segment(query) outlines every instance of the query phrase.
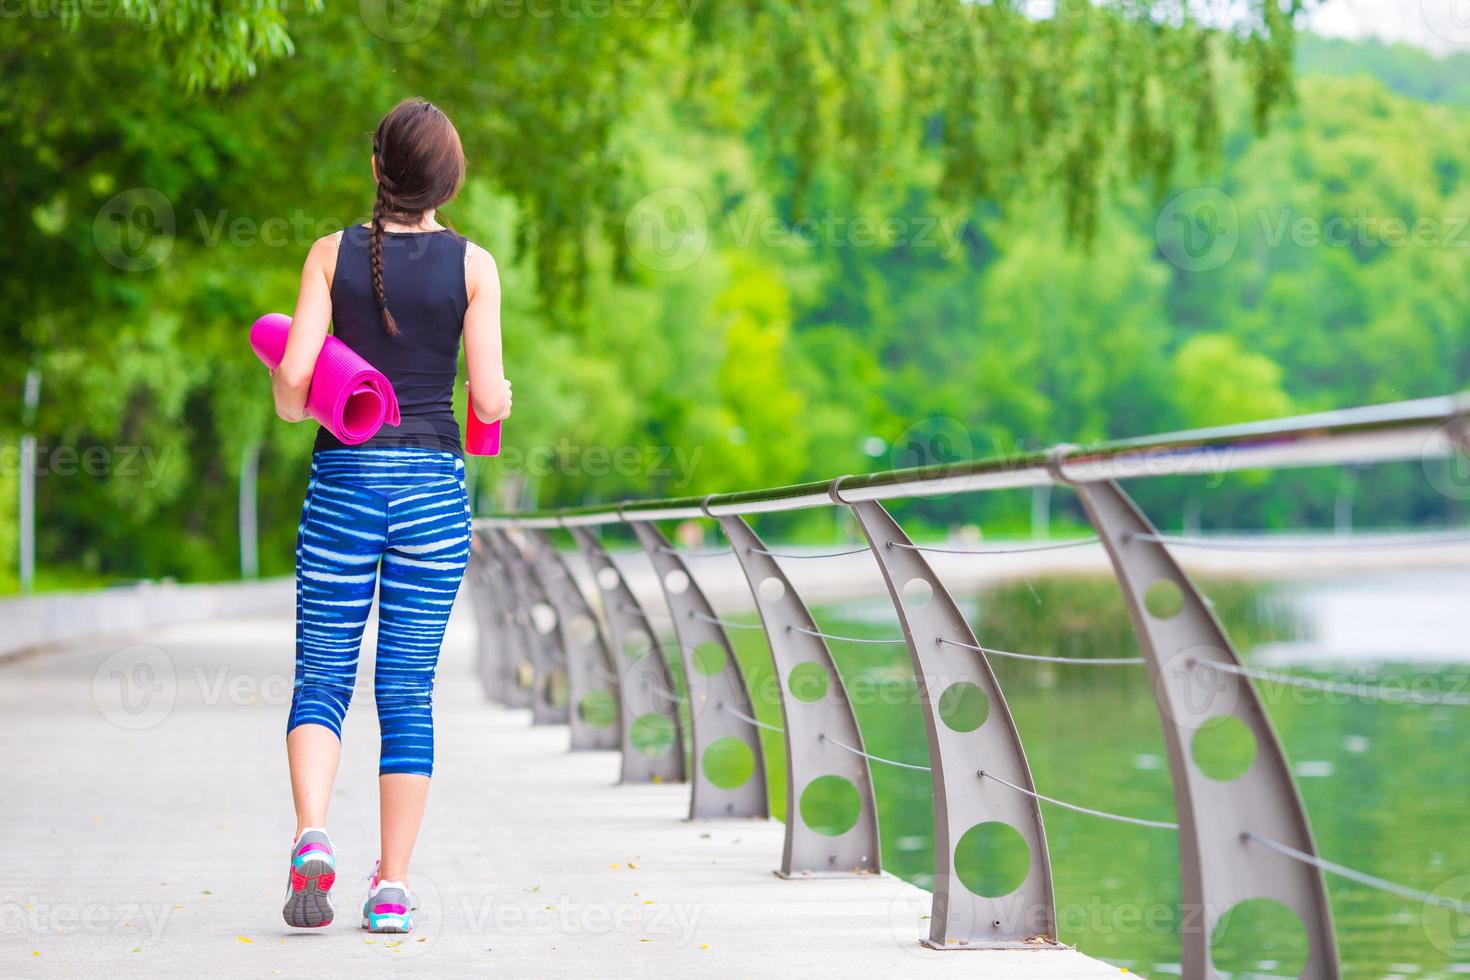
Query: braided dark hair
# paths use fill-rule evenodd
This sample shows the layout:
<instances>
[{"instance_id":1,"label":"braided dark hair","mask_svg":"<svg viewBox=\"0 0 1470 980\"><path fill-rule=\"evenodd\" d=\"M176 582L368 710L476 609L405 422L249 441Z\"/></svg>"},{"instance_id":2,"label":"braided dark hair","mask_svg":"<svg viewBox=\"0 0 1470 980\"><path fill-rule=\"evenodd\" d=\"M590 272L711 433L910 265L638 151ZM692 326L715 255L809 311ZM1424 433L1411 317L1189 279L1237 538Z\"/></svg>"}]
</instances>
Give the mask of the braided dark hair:
<instances>
[{"instance_id":1,"label":"braided dark hair","mask_svg":"<svg viewBox=\"0 0 1470 980\"><path fill-rule=\"evenodd\" d=\"M382 119L373 136L373 154L378 180L372 216L369 254L373 287L386 332L395 337L400 332L387 304L383 274L383 241L387 218L410 225L422 220L423 215L451 200L461 187L465 172L465 160L459 135L446 115L436 106L424 99L408 99L400 103Z\"/></svg>"}]
</instances>

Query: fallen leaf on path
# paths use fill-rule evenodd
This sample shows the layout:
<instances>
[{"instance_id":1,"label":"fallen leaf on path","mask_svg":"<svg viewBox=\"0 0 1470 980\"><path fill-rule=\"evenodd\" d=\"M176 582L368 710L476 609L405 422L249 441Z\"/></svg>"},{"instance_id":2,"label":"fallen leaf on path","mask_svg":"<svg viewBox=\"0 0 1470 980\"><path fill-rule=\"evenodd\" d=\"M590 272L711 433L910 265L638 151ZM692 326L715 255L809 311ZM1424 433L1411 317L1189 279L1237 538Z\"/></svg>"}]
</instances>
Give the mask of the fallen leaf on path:
<instances>
[{"instance_id":1,"label":"fallen leaf on path","mask_svg":"<svg viewBox=\"0 0 1470 980\"><path fill-rule=\"evenodd\" d=\"M237 941L242 943L249 944L254 944L254 941L248 937L241 935L235 937Z\"/></svg>"}]
</instances>

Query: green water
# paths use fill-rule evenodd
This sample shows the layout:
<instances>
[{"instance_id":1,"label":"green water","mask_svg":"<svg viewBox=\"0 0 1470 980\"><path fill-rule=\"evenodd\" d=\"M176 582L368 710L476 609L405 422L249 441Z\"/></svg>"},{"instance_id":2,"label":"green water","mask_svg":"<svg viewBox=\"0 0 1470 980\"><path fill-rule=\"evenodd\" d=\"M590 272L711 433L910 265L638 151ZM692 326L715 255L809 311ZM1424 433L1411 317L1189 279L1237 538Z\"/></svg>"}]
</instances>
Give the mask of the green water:
<instances>
[{"instance_id":1,"label":"green water","mask_svg":"<svg viewBox=\"0 0 1470 980\"><path fill-rule=\"evenodd\" d=\"M1322 856L1409 886L1462 900L1470 897L1470 836L1465 833L1470 791L1470 709L1392 705L1357 699L1347 702L1274 686L1262 694L1293 765ZM1162 821L1174 818L1167 764L1151 690L1141 667L1060 666L997 660L993 666L1021 733L1039 792L1085 806ZM1061 940L1144 976L1178 975L1179 868L1174 832L1119 824L1044 805ZM1470 919L1328 876L1344 976L1462 977L1470 973ZM966 608L982 641L999 648L1062 656L1132 657L1139 653L1111 581L1041 581L976 597ZM865 683L876 693L855 706L869 753L901 761L928 764L922 717L905 647L833 642L833 653L848 690ZM873 763L885 869L922 886L932 884L932 796L929 775ZM1260 642L1289 638L1303 628L1252 589L1222 584L1206 590L1246 658ZM780 724L777 689L761 632L730 630L761 720ZM1293 936L1266 932L1237 934L1237 976L1288 976ZM813 609L825 630L868 638L899 635L886 601ZM1418 667L1378 662L1371 670L1448 690L1466 685L1465 666ZM785 818L784 754L779 734L762 732L774 815Z\"/></svg>"}]
</instances>

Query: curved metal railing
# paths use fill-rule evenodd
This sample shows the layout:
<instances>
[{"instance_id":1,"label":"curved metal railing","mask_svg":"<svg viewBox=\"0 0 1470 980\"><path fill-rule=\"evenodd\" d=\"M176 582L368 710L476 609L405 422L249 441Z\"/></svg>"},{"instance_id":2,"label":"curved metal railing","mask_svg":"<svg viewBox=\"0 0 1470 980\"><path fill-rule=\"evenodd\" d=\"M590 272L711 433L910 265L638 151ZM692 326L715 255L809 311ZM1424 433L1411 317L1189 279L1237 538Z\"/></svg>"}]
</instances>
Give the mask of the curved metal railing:
<instances>
[{"instance_id":1,"label":"curved metal railing","mask_svg":"<svg viewBox=\"0 0 1470 980\"><path fill-rule=\"evenodd\" d=\"M573 748L621 748L624 781L680 780L689 749L692 818L768 815L760 732L780 734L788 764L786 839L779 874L789 877L873 874L882 868L870 762L931 772L935 804L934 905L927 944L940 949L1034 947L1056 942L1055 906L1040 802L1179 836L1181 864L1183 976L1209 977L1211 933L1231 907L1253 899L1275 899L1297 914L1310 944L1304 977L1337 977L1339 969L1324 872L1443 907L1448 902L1320 858L1289 766L1252 681L1263 674L1245 665L1209 605L1169 552L1180 541L1159 533L1118 484L1118 480L1276 468L1440 458L1470 449L1470 397L1459 395L865 475L763 490L496 515L477 520L476 572L471 581L481 625L482 677L492 698L532 708L536 723L571 723ZM1148 670L1168 752L1177 824L1083 807L1038 794L990 658L1056 659L993 649L981 643L925 555L941 549L915 545L882 505L888 499L1066 484L1078 495L1123 592L1143 656L1091 663ZM821 630L777 559L744 518L750 514L838 506L851 511L884 578L903 634L887 641L907 647L920 694L929 749L928 767L869 754L827 641L849 639ZM746 578L779 681L783 726L758 722L726 631L685 559L709 555L673 548L654 522L688 517L716 520ZM630 527L657 574L677 643L684 695L679 695L649 615L593 531L611 523ZM965 842L998 830L1022 839L1031 856L1023 875L1002 894L978 894L955 874L955 852ZM1206 772L1191 752L1198 733L1229 723L1250 737L1255 753L1244 771ZM850 825L808 824L802 802L817 791L842 795L857 803ZM546 531L569 530L592 573L600 601L584 596ZM1464 699L1417 699L1399 703L1460 704ZM559 690L572 711L552 709Z\"/></svg>"}]
</instances>

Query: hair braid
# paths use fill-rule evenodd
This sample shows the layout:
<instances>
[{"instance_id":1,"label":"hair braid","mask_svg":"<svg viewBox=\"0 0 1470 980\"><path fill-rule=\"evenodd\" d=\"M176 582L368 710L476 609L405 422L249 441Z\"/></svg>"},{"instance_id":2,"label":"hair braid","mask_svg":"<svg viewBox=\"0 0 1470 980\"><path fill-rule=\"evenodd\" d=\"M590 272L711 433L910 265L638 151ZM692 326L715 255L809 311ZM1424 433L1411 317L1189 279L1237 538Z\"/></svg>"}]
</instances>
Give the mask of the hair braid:
<instances>
[{"instance_id":1,"label":"hair braid","mask_svg":"<svg viewBox=\"0 0 1470 980\"><path fill-rule=\"evenodd\" d=\"M386 296L383 275L383 240L385 232L384 215L388 208L384 186L380 183L377 190L373 212L369 254L372 280L376 300L379 307L384 328L390 336L398 336L399 330L386 302Z\"/></svg>"}]
</instances>

